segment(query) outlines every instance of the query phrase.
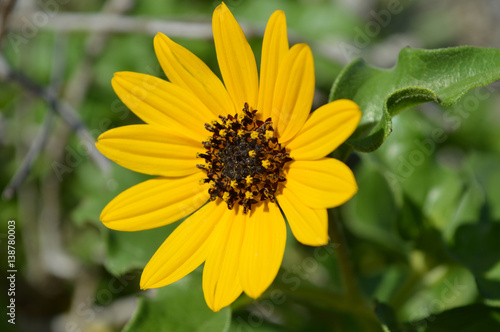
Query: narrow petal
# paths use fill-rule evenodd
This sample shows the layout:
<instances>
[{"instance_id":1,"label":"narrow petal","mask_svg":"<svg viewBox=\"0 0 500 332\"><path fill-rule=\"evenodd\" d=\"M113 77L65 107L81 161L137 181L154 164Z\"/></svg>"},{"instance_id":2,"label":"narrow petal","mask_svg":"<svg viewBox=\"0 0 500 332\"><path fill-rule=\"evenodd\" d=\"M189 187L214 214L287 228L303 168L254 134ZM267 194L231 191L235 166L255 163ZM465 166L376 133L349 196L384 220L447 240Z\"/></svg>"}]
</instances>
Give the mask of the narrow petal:
<instances>
[{"instance_id":1,"label":"narrow petal","mask_svg":"<svg viewBox=\"0 0 500 332\"><path fill-rule=\"evenodd\" d=\"M176 221L190 214L206 203L209 198L207 185L200 185L199 180L205 175L200 171L194 174L185 177L175 178L157 178L146 181L134 186L123 192L113 199L103 210L100 217L101 221L109 228L122 231L136 231L150 229L166 225Z\"/></svg>"},{"instance_id":2,"label":"narrow petal","mask_svg":"<svg viewBox=\"0 0 500 332\"><path fill-rule=\"evenodd\" d=\"M200 142L194 140L176 128L168 128L151 125L131 125L115 128L107 131L100 135L96 147L107 157L123 167L139 172L147 174L171 177L177 177L189 175L198 172L196 166L201 160L196 158L196 153L204 151L203 147Z\"/></svg>"},{"instance_id":3,"label":"narrow petal","mask_svg":"<svg viewBox=\"0 0 500 332\"><path fill-rule=\"evenodd\" d=\"M267 25L263 40L260 74L259 96L258 109L263 115L263 119L267 119L271 116L272 104L275 86L279 68L285 57L289 49L285 13L279 10L273 13L270 18Z\"/></svg>"},{"instance_id":4,"label":"narrow petal","mask_svg":"<svg viewBox=\"0 0 500 332\"><path fill-rule=\"evenodd\" d=\"M252 208L251 214L247 216L245 235L241 256L240 275L240 281L246 294L255 299L259 297L272 283L276 276L282 261L285 247L286 237L286 227L285 222L277 204L273 203L263 203Z\"/></svg>"},{"instance_id":5,"label":"narrow petal","mask_svg":"<svg viewBox=\"0 0 500 332\"><path fill-rule=\"evenodd\" d=\"M174 42L162 33L158 33L154 40L155 51L163 70L171 82L186 89L188 89L204 103L209 108L215 117L222 113L234 113L234 108L233 103L220 79L214 74L206 64L190 51L178 44Z\"/></svg>"},{"instance_id":6,"label":"narrow petal","mask_svg":"<svg viewBox=\"0 0 500 332\"><path fill-rule=\"evenodd\" d=\"M205 299L207 304L213 311L217 311L230 304L241 294L243 290L238 277L240 262L240 254L245 231L246 217L240 213L238 215L238 207L231 210L227 210L218 225L216 230L210 240L212 244L212 250L208 256L204 266L203 277L203 288Z\"/></svg>"},{"instance_id":7,"label":"narrow petal","mask_svg":"<svg viewBox=\"0 0 500 332\"><path fill-rule=\"evenodd\" d=\"M310 112L314 95L315 78L314 73L314 64L311 49L305 44L296 44L291 48L280 67L277 78L274 93L271 112L273 121L278 132L281 142L285 142L291 139L303 126Z\"/></svg>"},{"instance_id":8,"label":"narrow petal","mask_svg":"<svg viewBox=\"0 0 500 332\"><path fill-rule=\"evenodd\" d=\"M205 139L208 133L205 129L204 124L213 120L215 117L204 104L200 102L192 92L161 79L148 75L130 72L117 72L112 80L112 85L115 91L122 101L138 116L147 123L152 124L171 127L176 126L180 128L194 138L200 141Z\"/></svg>"},{"instance_id":9,"label":"narrow petal","mask_svg":"<svg viewBox=\"0 0 500 332\"><path fill-rule=\"evenodd\" d=\"M344 203L348 200L356 193L358 188L352 171L344 163L332 158L323 158L323 159L312 161L295 161L291 163L287 172L286 177L285 187L303 202L305 205L316 209L336 207Z\"/></svg>"},{"instance_id":10,"label":"narrow petal","mask_svg":"<svg viewBox=\"0 0 500 332\"><path fill-rule=\"evenodd\" d=\"M286 146L291 156L295 160L313 160L322 158L334 150L352 134L356 128L360 120L362 114L357 104L349 100L344 99L332 102L321 107L312 113L300 131Z\"/></svg>"},{"instance_id":11,"label":"narrow petal","mask_svg":"<svg viewBox=\"0 0 500 332\"><path fill-rule=\"evenodd\" d=\"M303 244L313 246L319 246L327 244L329 240L328 231L328 218L326 209L312 209L307 206L296 196L289 189L285 187L282 192L277 198L280 206L296 239Z\"/></svg>"},{"instance_id":12,"label":"narrow petal","mask_svg":"<svg viewBox=\"0 0 500 332\"><path fill-rule=\"evenodd\" d=\"M225 4L223 3L215 9L213 16L212 24L217 57L222 76L227 90L232 98L235 107L237 111L242 110L246 102L252 107L256 109L258 97L258 78L256 62L254 55L247 41L241 28Z\"/></svg>"},{"instance_id":13,"label":"narrow petal","mask_svg":"<svg viewBox=\"0 0 500 332\"><path fill-rule=\"evenodd\" d=\"M146 266L142 274L140 284L141 289L156 288L168 285L182 278L194 270L206 260L208 254L211 250L209 238L222 215L227 208L225 204L218 204L214 202L210 202L180 224L170 235L153 256Z\"/></svg>"}]
</instances>

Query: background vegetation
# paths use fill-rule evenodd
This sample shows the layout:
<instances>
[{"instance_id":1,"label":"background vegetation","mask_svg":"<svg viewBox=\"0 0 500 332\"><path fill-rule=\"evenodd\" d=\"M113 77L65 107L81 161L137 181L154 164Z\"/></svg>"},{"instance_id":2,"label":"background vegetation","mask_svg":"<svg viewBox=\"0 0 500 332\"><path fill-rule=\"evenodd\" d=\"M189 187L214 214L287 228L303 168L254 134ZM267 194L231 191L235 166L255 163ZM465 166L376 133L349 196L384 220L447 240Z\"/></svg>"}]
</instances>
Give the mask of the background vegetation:
<instances>
[{"instance_id":1,"label":"background vegetation","mask_svg":"<svg viewBox=\"0 0 500 332\"><path fill-rule=\"evenodd\" d=\"M290 235L282 268L271 288L256 302L243 295L233 306L214 315L203 302L200 271L166 288L144 292L139 290L140 273L150 257L177 224L154 230L130 233L107 230L98 219L102 208L121 191L148 178L110 163L92 147L96 136L110 128L140 122L116 97L109 82L114 72L127 70L165 77L156 59L152 41L156 32L163 32L198 55L218 74L218 70L209 21L218 1L50 0L3 1L2 39L0 61L0 188L3 192L0 211L0 252L7 252L7 220L16 220L16 325L8 324L5 313L0 321L1 331L122 331L160 331L500 331L500 139L499 84L469 90L453 107L430 103L406 110L393 119L392 133L378 150L370 153L354 152L348 159L360 187L359 193L343 207L330 211L330 219L347 238L349 263L356 276L346 281L335 252L343 250L332 233L332 244L318 249L300 245ZM344 67L358 56L383 69L395 66L401 48L437 48L465 45L500 48L500 3L495 0L367 0L230 0L225 2L242 24L259 61L261 41L266 21L274 10L281 9L286 13L291 42L308 42L315 56L317 89L314 108L327 102L332 84ZM350 283L360 289L370 306L361 306L345 293L344 285ZM1 303L7 303L7 255L2 255L0 276L2 281ZM482 57L482 67L498 72L499 62ZM436 67L446 73L446 61ZM346 146L336 154L345 157ZM476 66L475 55L467 60Z\"/></svg>"}]
</instances>

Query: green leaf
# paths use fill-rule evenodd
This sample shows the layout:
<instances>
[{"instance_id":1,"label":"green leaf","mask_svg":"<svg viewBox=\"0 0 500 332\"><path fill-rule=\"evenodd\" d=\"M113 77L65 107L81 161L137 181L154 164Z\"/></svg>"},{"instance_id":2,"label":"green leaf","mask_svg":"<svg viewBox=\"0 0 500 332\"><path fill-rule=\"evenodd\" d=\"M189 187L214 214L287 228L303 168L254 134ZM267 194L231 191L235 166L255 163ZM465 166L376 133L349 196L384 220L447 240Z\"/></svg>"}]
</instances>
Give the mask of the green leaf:
<instances>
[{"instance_id":1,"label":"green leaf","mask_svg":"<svg viewBox=\"0 0 500 332\"><path fill-rule=\"evenodd\" d=\"M174 331L179 332L224 332L228 331L230 325L231 313L230 308L227 307L216 313L209 309L204 300L202 288L202 278L200 273L194 272L171 285L158 289L156 293L151 297L145 297L141 298L139 306L134 316L124 329L123 332L143 331L168 332Z\"/></svg>"},{"instance_id":2,"label":"green leaf","mask_svg":"<svg viewBox=\"0 0 500 332\"><path fill-rule=\"evenodd\" d=\"M404 243L399 236L396 222L398 214L396 201L389 184L387 180L369 158L365 158L363 163L358 166L355 171L355 175L358 183L362 183L357 194L345 205L346 220L346 224L350 231L358 236L375 242L400 253L404 247Z\"/></svg>"},{"instance_id":3,"label":"green leaf","mask_svg":"<svg viewBox=\"0 0 500 332\"><path fill-rule=\"evenodd\" d=\"M499 211L495 208L500 200L498 189L499 178L497 169L500 162L499 156L481 153L477 153L470 156L467 164L471 170L469 188L465 191L454 219L447 229L449 249L453 256L474 274L478 288L484 298L500 300L500 258L498 254L500 250L500 222Z\"/></svg>"},{"instance_id":4,"label":"green leaf","mask_svg":"<svg viewBox=\"0 0 500 332\"><path fill-rule=\"evenodd\" d=\"M470 304L477 298L478 294L474 277L468 270L459 266L450 266L440 265L435 267L424 276L416 280L419 283L408 293L409 297L404 301L396 300L391 304L394 308L398 308L398 317L405 321L415 321L438 315L444 311Z\"/></svg>"},{"instance_id":5,"label":"green leaf","mask_svg":"<svg viewBox=\"0 0 500 332\"><path fill-rule=\"evenodd\" d=\"M356 133L346 142L359 151L368 152L376 150L392 132L392 117L406 108L427 102L434 101L444 106L450 106L456 103L466 92L472 88L486 85L500 78L500 50L496 49L469 47L461 47L432 50L426 50L406 48L400 52L397 65L393 68L388 70L370 66L360 59L354 61L345 68L337 78L332 88L330 100L335 100L344 98L354 100L364 113Z\"/></svg>"},{"instance_id":6,"label":"green leaf","mask_svg":"<svg viewBox=\"0 0 500 332\"><path fill-rule=\"evenodd\" d=\"M488 331L500 331L500 309L479 304L475 304L456 308L443 312L437 315L433 315L419 321L411 323L410 325L422 327L417 331L426 332L465 332Z\"/></svg>"},{"instance_id":7,"label":"green leaf","mask_svg":"<svg viewBox=\"0 0 500 332\"><path fill-rule=\"evenodd\" d=\"M177 221L176 223L149 230L133 232L122 232L109 229L105 229L107 236L107 255L105 263L106 269L115 276L119 276L133 269L143 269L149 260L174 229L180 224Z\"/></svg>"}]
</instances>

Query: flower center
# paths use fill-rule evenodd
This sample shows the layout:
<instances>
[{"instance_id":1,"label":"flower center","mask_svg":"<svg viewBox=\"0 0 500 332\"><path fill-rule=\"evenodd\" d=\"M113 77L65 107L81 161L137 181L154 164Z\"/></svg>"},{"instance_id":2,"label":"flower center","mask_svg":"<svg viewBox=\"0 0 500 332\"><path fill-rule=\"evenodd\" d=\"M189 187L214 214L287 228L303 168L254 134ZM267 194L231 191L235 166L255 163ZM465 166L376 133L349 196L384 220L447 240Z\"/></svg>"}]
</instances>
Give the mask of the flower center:
<instances>
[{"instance_id":1,"label":"flower center","mask_svg":"<svg viewBox=\"0 0 500 332\"><path fill-rule=\"evenodd\" d=\"M205 159L205 164L196 165L207 173L207 178L203 179L200 183L209 183L209 193L212 201L219 197L227 203L228 208L232 209L235 203L243 206L243 214L251 209L252 204L267 200L275 203L275 194L278 187L278 183L286 180L283 170L283 166L292 159L274 135L271 118L264 121L256 119L257 110L252 110L246 102L243 111L235 115L219 116L222 123L215 121L205 124L205 128L213 134L202 144L207 149L205 153L200 153L196 156Z\"/></svg>"}]
</instances>

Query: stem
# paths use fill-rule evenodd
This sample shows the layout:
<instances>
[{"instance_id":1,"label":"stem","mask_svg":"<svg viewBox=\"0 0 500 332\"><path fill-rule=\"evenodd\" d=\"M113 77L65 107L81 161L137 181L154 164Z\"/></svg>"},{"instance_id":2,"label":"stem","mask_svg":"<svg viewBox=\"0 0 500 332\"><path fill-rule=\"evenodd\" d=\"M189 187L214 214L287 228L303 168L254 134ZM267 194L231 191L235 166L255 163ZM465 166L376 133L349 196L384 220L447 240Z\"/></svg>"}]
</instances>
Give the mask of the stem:
<instances>
[{"instance_id":1,"label":"stem","mask_svg":"<svg viewBox=\"0 0 500 332\"><path fill-rule=\"evenodd\" d=\"M333 220L329 225L330 229L330 237L337 246L335 251L339 266L348 301L352 307L357 309L355 313L363 318L360 322L364 331L380 331L380 324L371 305L364 296L358 285L355 272L351 263L353 261L350 257L345 234L343 230L341 218L338 208L332 210L331 216Z\"/></svg>"},{"instance_id":2,"label":"stem","mask_svg":"<svg viewBox=\"0 0 500 332\"><path fill-rule=\"evenodd\" d=\"M337 246L335 251L339 265L343 283L348 297L356 302L364 302L364 298L357 284L355 275L348 252L347 242L341 223L340 213L339 213L338 209L333 209L332 214L333 220L330 224L330 236L332 240Z\"/></svg>"}]
</instances>

